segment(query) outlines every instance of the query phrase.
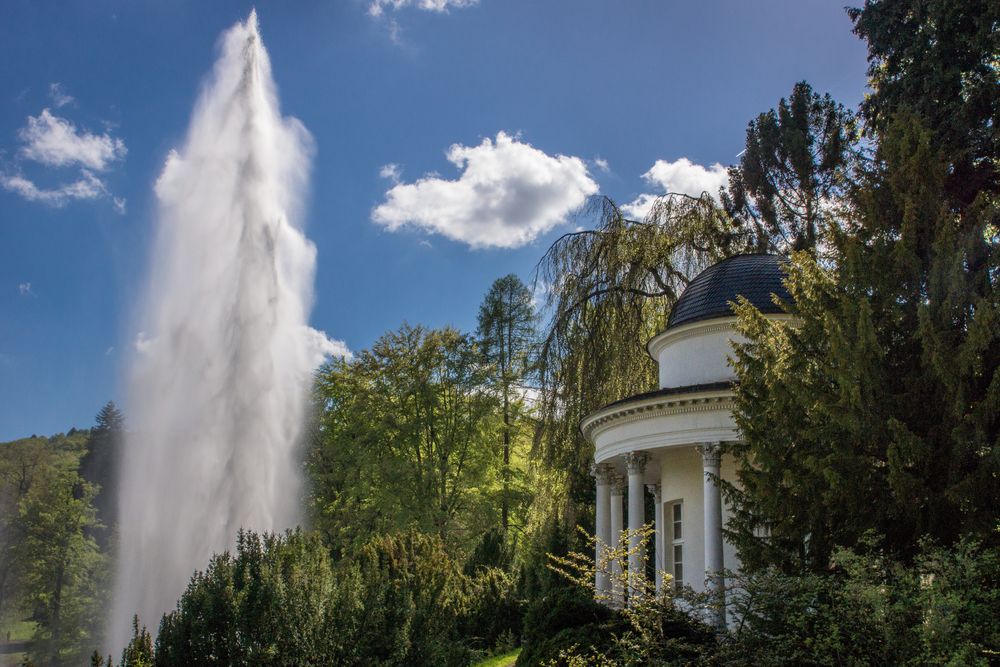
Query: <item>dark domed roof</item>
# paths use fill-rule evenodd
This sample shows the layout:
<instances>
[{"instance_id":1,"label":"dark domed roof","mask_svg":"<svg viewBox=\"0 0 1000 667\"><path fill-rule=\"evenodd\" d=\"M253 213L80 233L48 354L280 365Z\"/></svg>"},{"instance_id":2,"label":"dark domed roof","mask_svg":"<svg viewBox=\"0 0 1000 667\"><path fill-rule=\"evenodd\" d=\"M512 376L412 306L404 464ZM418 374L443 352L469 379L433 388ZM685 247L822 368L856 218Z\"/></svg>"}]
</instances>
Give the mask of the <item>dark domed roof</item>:
<instances>
[{"instance_id":1,"label":"dark domed roof","mask_svg":"<svg viewBox=\"0 0 1000 667\"><path fill-rule=\"evenodd\" d=\"M743 296L763 313L779 313L784 312L772 301L772 294L789 303L792 299L782 282L784 275L783 266L788 259L775 255L763 254L750 254L730 257L704 270L686 288L672 310L668 322L667 328L702 320L733 315L729 302L736 300L738 296Z\"/></svg>"}]
</instances>

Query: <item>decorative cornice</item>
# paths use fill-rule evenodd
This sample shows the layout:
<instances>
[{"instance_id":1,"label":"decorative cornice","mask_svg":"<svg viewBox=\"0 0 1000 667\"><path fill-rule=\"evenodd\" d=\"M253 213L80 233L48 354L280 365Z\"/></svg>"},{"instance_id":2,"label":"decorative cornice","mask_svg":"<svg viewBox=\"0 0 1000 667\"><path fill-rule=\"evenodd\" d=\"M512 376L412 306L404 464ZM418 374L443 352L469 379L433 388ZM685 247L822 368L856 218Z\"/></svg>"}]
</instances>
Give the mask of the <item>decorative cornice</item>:
<instances>
[{"instance_id":1,"label":"decorative cornice","mask_svg":"<svg viewBox=\"0 0 1000 667\"><path fill-rule=\"evenodd\" d=\"M734 407L732 388L719 390L697 392L640 399L634 403L624 402L612 405L587 417L582 426L583 436L592 441L601 431L609 427L662 416L724 410L732 411Z\"/></svg>"},{"instance_id":2,"label":"decorative cornice","mask_svg":"<svg viewBox=\"0 0 1000 667\"><path fill-rule=\"evenodd\" d=\"M649 455L644 452L628 452L625 457L625 462L626 468L629 474L640 474L644 473L646 465L649 459Z\"/></svg>"}]
</instances>

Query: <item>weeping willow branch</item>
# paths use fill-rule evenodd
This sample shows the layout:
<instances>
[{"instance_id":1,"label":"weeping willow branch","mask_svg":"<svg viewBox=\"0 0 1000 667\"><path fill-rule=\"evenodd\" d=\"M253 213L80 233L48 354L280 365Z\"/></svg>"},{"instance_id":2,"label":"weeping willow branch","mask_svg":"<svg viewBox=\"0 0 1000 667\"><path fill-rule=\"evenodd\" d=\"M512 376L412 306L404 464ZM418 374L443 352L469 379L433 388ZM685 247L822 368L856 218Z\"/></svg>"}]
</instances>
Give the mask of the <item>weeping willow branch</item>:
<instances>
[{"instance_id":1,"label":"weeping willow branch","mask_svg":"<svg viewBox=\"0 0 1000 667\"><path fill-rule=\"evenodd\" d=\"M591 453L577 427L582 416L608 402L655 387L657 369L643 347L649 338L664 327L671 308L692 276L723 257L753 250L758 243L752 232L735 222L708 194L697 197L673 193L658 200L643 221L628 220L610 198L595 198L588 212L599 221L594 229L567 233L554 242L535 268L535 284L547 287L546 312L550 315L539 352L541 426L536 433L535 452L551 463L567 466L582 477Z\"/></svg>"}]
</instances>

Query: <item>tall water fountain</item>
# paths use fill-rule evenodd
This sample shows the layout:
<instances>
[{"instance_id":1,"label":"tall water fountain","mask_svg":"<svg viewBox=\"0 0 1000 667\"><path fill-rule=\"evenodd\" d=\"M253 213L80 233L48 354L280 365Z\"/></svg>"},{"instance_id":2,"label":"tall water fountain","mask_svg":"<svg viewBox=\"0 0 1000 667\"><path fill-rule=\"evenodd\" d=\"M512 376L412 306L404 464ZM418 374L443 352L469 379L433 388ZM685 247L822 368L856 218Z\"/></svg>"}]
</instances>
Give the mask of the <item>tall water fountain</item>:
<instances>
[{"instance_id":1,"label":"tall water fountain","mask_svg":"<svg viewBox=\"0 0 1000 667\"><path fill-rule=\"evenodd\" d=\"M183 147L171 153L155 186L160 210L150 280L139 314L142 329L130 375L128 408L132 431L121 470L119 563L110 638L118 649L127 642L133 613L155 631L161 614L173 608L195 569L205 569L212 554L233 547L239 527L268 531L281 530L297 523L301 487L296 455L303 424L309 378L324 353L336 350L335 344L308 327L316 252L299 227L300 204L307 185L312 141L298 120L281 116L267 53L261 42L255 12L222 35L219 58L197 101Z\"/></svg>"}]
</instances>

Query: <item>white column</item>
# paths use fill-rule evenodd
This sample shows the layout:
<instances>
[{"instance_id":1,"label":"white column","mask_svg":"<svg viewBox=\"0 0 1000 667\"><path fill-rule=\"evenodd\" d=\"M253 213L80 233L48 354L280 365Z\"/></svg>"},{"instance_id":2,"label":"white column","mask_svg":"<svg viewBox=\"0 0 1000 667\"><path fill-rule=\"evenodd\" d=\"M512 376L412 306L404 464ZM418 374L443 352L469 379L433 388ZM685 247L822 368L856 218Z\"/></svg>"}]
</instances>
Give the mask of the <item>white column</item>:
<instances>
[{"instance_id":1,"label":"white column","mask_svg":"<svg viewBox=\"0 0 1000 667\"><path fill-rule=\"evenodd\" d=\"M642 532L645 522L645 493L644 474L648 456L645 452L629 452L625 458L628 475L629 510L628 515L629 537L628 580L630 603L642 596L645 586L645 558Z\"/></svg>"},{"instance_id":2,"label":"white column","mask_svg":"<svg viewBox=\"0 0 1000 667\"><path fill-rule=\"evenodd\" d=\"M596 481L596 502L595 511L596 517L595 540L595 597L600 600L608 601L610 593L610 584L608 555L609 545L612 541L611 508L611 486L614 476L614 468L608 464L598 464L593 467L593 471Z\"/></svg>"},{"instance_id":3,"label":"white column","mask_svg":"<svg viewBox=\"0 0 1000 667\"><path fill-rule=\"evenodd\" d=\"M646 489L652 494L654 501L654 554L655 576L655 588L657 595L663 594L664 544L664 535L665 527L663 521L663 510L660 484L649 484Z\"/></svg>"},{"instance_id":4,"label":"white column","mask_svg":"<svg viewBox=\"0 0 1000 667\"><path fill-rule=\"evenodd\" d=\"M704 523L704 559L709 591L714 593L720 610L713 619L719 628L725 627L723 559L722 508L720 486L718 481L721 465L721 449L718 443L706 443L698 447L703 459Z\"/></svg>"},{"instance_id":5,"label":"white column","mask_svg":"<svg viewBox=\"0 0 1000 667\"><path fill-rule=\"evenodd\" d=\"M621 546L623 531L623 499L625 487L625 481L623 477L616 475L611 485L610 497L611 503L610 519L611 529L611 539L610 543L613 549L618 550ZM620 558L616 557L611 562L611 580L612 606L621 606L624 596L624 592L622 584L623 565Z\"/></svg>"}]
</instances>

